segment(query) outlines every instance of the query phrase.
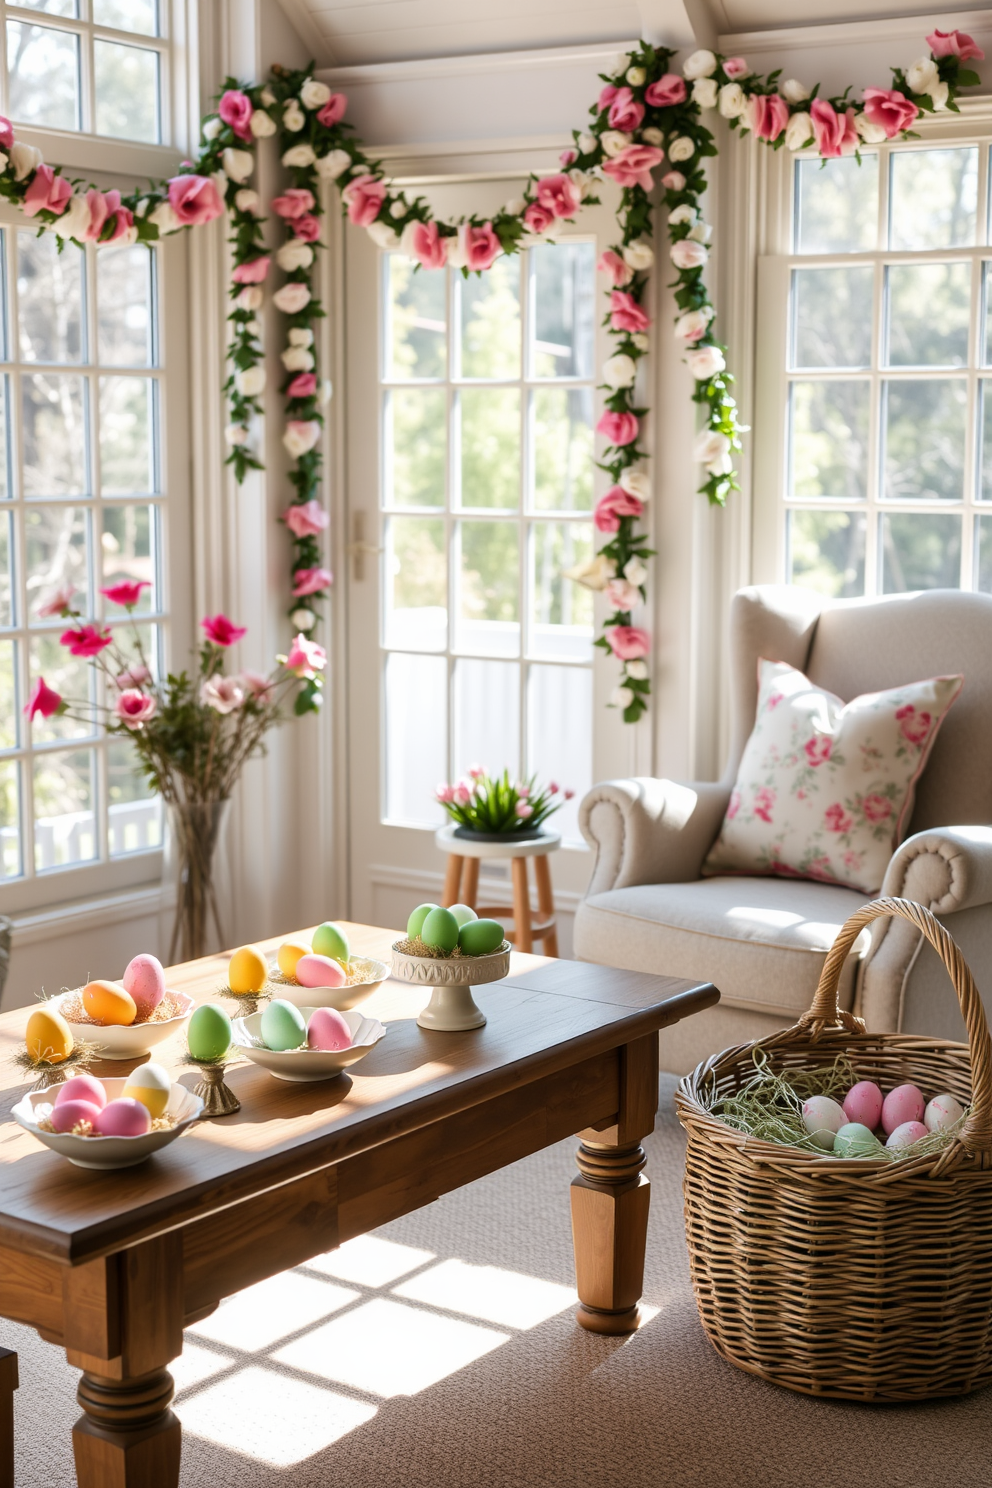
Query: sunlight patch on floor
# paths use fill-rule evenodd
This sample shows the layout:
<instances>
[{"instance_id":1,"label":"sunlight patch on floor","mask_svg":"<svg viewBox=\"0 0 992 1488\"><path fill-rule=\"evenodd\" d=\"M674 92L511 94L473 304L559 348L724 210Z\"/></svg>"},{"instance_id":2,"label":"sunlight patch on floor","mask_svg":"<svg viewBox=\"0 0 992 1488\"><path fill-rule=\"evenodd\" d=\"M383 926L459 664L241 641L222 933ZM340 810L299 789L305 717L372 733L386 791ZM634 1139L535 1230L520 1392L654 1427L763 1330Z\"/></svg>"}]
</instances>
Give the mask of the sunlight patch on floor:
<instances>
[{"instance_id":1,"label":"sunlight patch on floor","mask_svg":"<svg viewBox=\"0 0 992 1488\"><path fill-rule=\"evenodd\" d=\"M169 1370L173 1377L177 1393L195 1386L233 1366L240 1361L228 1355L224 1355L198 1346L187 1339L184 1345L183 1353L169 1365Z\"/></svg>"},{"instance_id":2,"label":"sunlight patch on floor","mask_svg":"<svg viewBox=\"0 0 992 1488\"><path fill-rule=\"evenodd\" d=\"M562 1312L577 1302L577 1295L573 1289L493 1266L473 1265L451 1258L394 1288L393 1295L472 1316L481 1320L516 1329L529 1329Z\"/></svg>"},{"instance_id":3,"label":"sunlight patch on floor","mask_svg":"<svg viewBox=\"0 0 992 1488\"><path fill-rule=\"evenodd\" d=\"M336 1278L368 1287L377 1288L394 1281L435 1258L433 1252L418 1249L371 1235L363 1235L346 1242L335 1250L316 1257L305 1263L307 1267Z\"/></svg>"},{"instance_id":4,"label":"sunlight patch on floor","mask_svg":"<svg viewBox=\"0 0 992 1488\"><path fill-rule=\"evenodd\" d=\"M281 1338L318 1322L358 1299L359 1293L288 1270L223 1300L215 1313L192 1325L187 1331L199 1336L232 1348L251 1352L267 1348Z\"/></svg>"},{"instance_id":5,"label":"sunlight patch on floor","mask_svg":"<svg viewBox=\"0 0 992 1488\"><path fill-rule=\"evenodd\" d=\"M195 1395L181 1409L183 1430L232 1451L279 1468L292 1466L323 1450L378 1414L376 1406L258 1367L249 1367Z\"/></svg>"}]
</instances>

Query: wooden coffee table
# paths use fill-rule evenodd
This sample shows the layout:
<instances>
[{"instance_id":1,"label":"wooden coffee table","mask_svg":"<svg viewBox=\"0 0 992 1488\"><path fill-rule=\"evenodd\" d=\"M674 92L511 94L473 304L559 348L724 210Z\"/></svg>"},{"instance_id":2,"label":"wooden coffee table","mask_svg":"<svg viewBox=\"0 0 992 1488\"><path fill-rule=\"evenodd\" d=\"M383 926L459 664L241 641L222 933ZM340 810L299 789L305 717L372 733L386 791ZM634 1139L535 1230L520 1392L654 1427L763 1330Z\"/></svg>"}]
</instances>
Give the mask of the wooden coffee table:
<instances>
[{"instance_id":1,"label":"wooden coffee table","mask_svg":"<svg viewBox=\"0 0 992 1488\"><path fill-rule=\"evenodd\" d=\"M22 1042L28 1009L0 1016L0 1315L31 1325L82 1371L77 1398L84 1412L72 1432L80 1488L177 1488L181 1425L170 1409L174 1386L167 1365L183 1351L183 1327L209 1314L225 1296L308 1259L576 1132L580 1140L571 1195L580 1324L603 1333L628 1333L638 1326L649 1194L640 1140L653 1129L657 1100L658 1030L719 1000L713 986L515 953L509 978L474 993L489 1017L484 1029L455 1034L424 1031L415 1020L429 994L388 980L362 1007L388 1023L388 1034L348 1077L307 1085L282 1083L251 1063L229 1070L226 1079L243 1104L234 1116L206 1121L140 1167L105 1174L73 1167L11 1121L9 1110L28 1087L11 1058ZM226 980L226 956L174 967L168 985L210 1002ZM394 932L352 925L353 951L389 961ZM180 1065L181 1037L153 1053L187 1085L198 1073ZM96 1074L122 1074L132 1065L95 1065Z\"/></svg>"}]
</instances>

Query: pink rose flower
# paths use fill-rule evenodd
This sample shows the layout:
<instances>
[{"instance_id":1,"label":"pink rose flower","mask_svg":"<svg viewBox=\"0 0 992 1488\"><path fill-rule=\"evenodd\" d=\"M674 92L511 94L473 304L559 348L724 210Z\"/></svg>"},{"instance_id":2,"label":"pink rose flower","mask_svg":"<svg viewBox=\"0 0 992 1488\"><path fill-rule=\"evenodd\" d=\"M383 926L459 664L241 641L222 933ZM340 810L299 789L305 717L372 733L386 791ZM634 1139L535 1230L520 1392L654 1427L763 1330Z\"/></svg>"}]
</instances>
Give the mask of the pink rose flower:
<instances>
[{"instance_id":1,"label":"pink rose flower","mask_svg":"<svg viewBox=\"0 0 992 1488\"><path fill-rule=\"evenodd\" d=\"M616 578L609 582L606 589L606 596L609 602L616 610L629 613L641 600L640 588L623 578Z\"/></svg>"},{"instance_id":2,"label":"pink rose flower","mask_svg":"<svg viewBox=\"0 0 992 1488\"><path fill-rule=\"evenodd\" d=\"M340 122L346 112L347 104L347 97L342 93L333 94L317 113L316 118L321 125L330 128Z\"/></svg>"},{"instance_id":3,"label":"pink rose flower","mask_svg":"<svg viewBox=\"0 0 992 1488\"><path fill-rule=\"evenodd\" d=\"M617 95L618 91L615 85L608 84L602 88L598 100L598 113L608 109Z\"/></svg>"},{"instance_id":4,"label":"pink rose flower","mask_svg":"<svg viewBox=\"0 0 992 1488\"><path fill-rule=\"evenodd\" d=\"M116 212L120 204L120 193L116 191L109 192L105 194L96 189L91 189L85 194L89 210L89 223L82 233L82 239L89 241L99 241L103 229L110 215Z\"/></svg>"},{"instance_id":5,"label":"pink rose flower","mask_svg":"<svg viewBox=\"0 0 992 1488\"><path fill-rule=\"evenodd\" d=\"M825 810L824 817L828 829L834 832L843 834L849 832L853 825L853 819L845 810L844 806L840 803L834 803Z\"/></svg>"},{"instance_id":6,"label":"pink rose flower","mask_svg":"<svg viewBox=\"0 0 992 1488\"><path fill-rule=\"evenodd\" d=\"M708 250L705 245L688 238L683 238L672 243L670 250L670 257L677 269L684 271L689 271L703 266L708 260Z\"/></svg>"},{"instance_id":7,"label":"pink rose flower","mask_svg":"<svg viewBox=\"0 0 992 1488\"><path fill-rule=\"evenodd\" d=\"M745 59L739 56L735 56L724 60L723 65L724 72L728 79L735 81L750 74L751 70Z\"/></svg>"},{"instance_id":8,"label":"pink rose flower","mask_svg":"<svg viewBox=\"0 0 992 1488\"><path fill-rule=\"evenodd\" d=\"M773 809L776 797L776 793L768 787L764 787L756 791L753 809L754 815L769 825L773 822Z\"/></svg>"},{"instance_id":9,"label":"pink rose flower","mask_svg":"<svg viewBox=\"0 0 992 1488\"><path fill-rule=\"evenodd\" d=\"M502 247L490 221L477 228L468 223L459 228L459 237L464 248L467 268L474 271L483 271L489 268L502 251Z\"/></svg>"},{"instance_id":10,"label":"pink rose flower","mask_svg":"<svg viewBox=\"0 0 992 1488\"><path fill-rule=\"evenodd\" d=\"M874 824L880 823L892 816L892 806L888 799L876 793L871 793L862 800L862 809L867 820Z\"/></svg>"},{"instance_id":11,"label":"pink rose flower","mask_svg":"<svg viewBox=\"0 0 992 1488\"><path fill-rule=\"evenodd\" d=\"M89 624L64 632L60 639L60 643L68 648L73 655L87 658L95 656L111 644L111 635L109 630L99 631L95 625Z\"/></svg>"},{"instance_id":12,"label":"pink rose flower","mask_svg":"<svg viewBox=\"0 0 992 1488\"><path fill-rule=\"evenodd\" d=\"M615 288L611 294L611 326L615 331L642 332L648 329L652 323L650 318L629 293Z\"/></svg>"},{"instance_id":13,"label":"pink rose flower","mask_svg":"<svg viewBox=\"0 0 992 1488\"><path fill-rule=\"evenodd\" d=\"M261 284L266 278L269 270L271 259L267 256L260 256L250 261L236 266L232 274L232 281L238 284Z\"/></svg>"},{"instance_id":14,"label":"pink rose flower","mask_svg":"<svg viewBox=\"0 0 992 1488\"><path fill-rule=\"evenodd\" d=\"M600 271L606 273L615 287L619 287L629 283L633 277L634 271L614 249L606 249L600 257L597 267Z\"/></svg>"},{"instance_id":15,"label":"pink rose flower","mask_svg":"<svg viewBox=\"0 0 992 1488\"><path fill-rule=\"evenodd\" d=\"M628 412L615 412L607 410L602 415L596 427L598 432L604 436L608 444L617 447L622 447L636 441L639 433L639 422L636 416Z\"/></svg>"},{"instance_id":16,"label":"pink rose flower","mask_svg":"<svg viewBox=\"0 0 992 1488\"><path fill-rule=\"evenodd\" d=\"M214 181L206 177L190 174L171 178L168 183L168 199L179 220L185 225L195 226L205 224L222 215L224 206Z\"/></svg>"},{"instance_id":17,"label":"pink rose flower","mask_svg":"<svg viewBox=\"0 0 992 1488\"><path fill-rule=\"evenodd\" d=\"M602 169L624 189L637 185L649 193L652 188L652 179L651 172L664 158L663 151L655 147L641 144L631 144L617 155L604 163Z\"/></svg>"},{"instance_id":18,"label":"pink rose flower","mask_svg":"<svg viewBox=\"0 0 992 1488\"><path fill-rule=\"evenodd\" d=\"M896 711L896 719L900 721L901 733L906 740L916 745L922 745L929 734L933 716L927 711L917 712L914 706L907 704Z\"/></svg>"},{"instance_id":19,"label":"pink rose flower","mask_svg":"<svg viewBox=\"0 0 992 1488\"><path fill-rule=\"evenodd\" d=\"M524 213L524 221L528 229L535 234L541 234L547 231L553 224L556 219L553 211L535 201L529 203Z\"/></svg>"},{"instance_id":20,"label":"pink rose flower","mask_svg":"<svg viewBox=\"0 0 992 1488\"><path fill-rule=\"evenodd\" d=\"M103 241L110 243L118 242L127 236L134 223L133 212L125 206L119 204L116 211L113 232ZM116 192L110 194L118 196Z\"/></svg>"},{"instance_id":21,"label":"pink rose flower","mask_svg":"<svg viewBox=\"0 0 992 1488\"><path fill-rule=\"evenodd\" d=\"M807 741L803 749L811 766L816 767L830 760L832 750L832 740L830 736L822 734L817 734Z\"/></svg>"},{"instance_id":22,"label":"pink rose flower","mask_svg":"<svg viewBox=\"0 0 992 1488\"><path fill-rule=\"evenodd\" d=\"M653 107L670 107L684 102L687 96L686 84L681 76L671 73L666 73L646 89L645 96L647 103Z\"/></svg>"},{"instance_id":23,"label":"pink rose flower","mask_svg":"<svg viewBox=\"0 0 992 1488\"><path fill-rule=\"evenodd\" d=\"M260 706L268 705L273 700L274 684L271 678L251 670L245 670L235 680L242 689L246 697Z\"/></svg>"},{"instance_id":24,"label":"pink rose flower","mask_svg":"<svg viewBox=\"0 0 992 1488\"><path fill-rule=\"evenodd\" d=\"M329 525L329 515L315 498L303 503L292 505L282 514L282 519L297 538L317 535Z\"/></svg>"},{"instance_id":25,"label":"pink rose flower","mask_svg":"<svg viewBox=\"0 0 992 1488\"><path fill-rule=\"evenodd\" d=\"M735 788L731 794L730 800L727 808L726 815L727 820L733 820L739 812L741 801L740 792Z\"/></svg>"},{"instance_id":26,"label":"pink rose flower","mask_svg":"<svg viewBox=\"0 0 992 1488\"><path fill-rule=\"evenodd\" d=\"M957 57L960 61L975 60L984 60L984 51L978 47L970 36L960 31L943 32L938 29L925 38L934 58Z\"/></svg>"},{"instance_id":27,"label":"pink rose flower","mask_svg":"<svg viewBox=\"0 0 992 1488\"><path fill-rule=\"evenodd\" d=\"M226 648L234 644L247 633L247 627L239 627L221 612L213 617L205 617L201 622L201 626L207 638L212 644Z\"/></svg>"},{"instance_id":28,"label":"pink rose flower","mask_svg":"<svg viewBox=\"0 0 992 1488\"><path fill-rule=\"evenodd\" d=\"M610 105L608 119L611 128L627 133L634 132L640 125L644 116L644 106L634 99L633 93L629 87L624 86L617 91Z\"/></svg>"},{"instance_id":29,"label":"pink rose flower","mask_svg":"<svg viewBox=\"0 0 992 1488\"><path fill-rule=\"evenodd\" d=\"M356 226L367 227L378 217L388 192L385 182L371 175L367 174L353 180L343 189L342 198L347 207L349 220Z\"/></svg>"},{"instance_id":30,"label":"pink rose flower","mask_svg":"<svg viewBox=\"0 0 992 1488\"><path fill-rule=\"evenodd\" d=\"M315 204L315 199L311 191L306 188L290 188L281 196L274 199L271 204L274 212L281 217L287 220L293 221L310 212Z\"/></svg>"},{"instance_id":31,"label":"pink rose flower","mask_svg":"<svg viewBox=\"0 0 992 1488\"><path fill-rule=\"evenodd\" d=\"M309 641L302 633L295 637L285 663L287 669L300 678L306 680L312 679L318 671L322 671L326 665L326 652L318 643Z\"/></svg>"},{"instance_id":32,"label":"pink rose flower","mask_svg":"<svg viewBox=\"0 0 992 1488\"><path fill-rule=\"evenodd\" d=\"M607 627L605 632L606 638L615 656L620 660L626 661L639 659L647 655L650 649L650 638L648 632L638 627L617 625Z\"/></svg>"},{"instance_id":33,"label":"pink rose flower","mask_svg":"<svg viewBox=\"0 0 992 1488\"><path fill-rule=\"evenodd\" d=\"M214 675L204 679L201 684L199 697L202 704L212 708L221 715L227 715L239 708L245 700L245 694L237 678L220 675Z\"/></svg>"},{"instance_id":34,"label":"pink rose flower","mask_svg":"<svg viewBox=\"0 0 992 1488\"><path fill-rule=\"evenodd\" d=\"M572 166L578 157L578 152L573 148L569 148L560 152L559 157L559 163L564 170Z\"/></svg>"},{"instance_id":35,"label":"pink rose flower","mask_svg":"<svg viewBox=\"0 0 992 1488\"><path fill-rule=\"evenodd\" d=\"M146 682L151 680L151 673L148 667L143 664L136 663L131 665L116 676L114 680L119 688L123 689L139 687Z\"/></svg>"},{"instance_id":36,"label":"pink rose flower","mask_svg":"<svg viewBox=\"0 0 992 1488\"><path fill-rule=\"evenodd\" d=\"M441 236L437 222L426 223L418 221L412 226L409 237L409 246L412 253L423 268L430 270L443 268L447 254L447 239Z\"/></svg>"},{"instance_id":37,"label":"pink rose flower","mask_svg":"<svg viewBox=\"0 0 992 1488\"><path fill-rule=\"evenodd\" d=\"M864 112L869 121L885 130L886 138L892 139L910 126L919 114L919 108L900 91L869 87L864 89Z\"/></svg>"},{"instance_id":38,"label":"pink rose flower","mask_svg":"<svg viewBox=\"0 0 992 1488\"><path fill-rule=\"evenodd\" d=\"M139 602L142 589L152 586L149 581L122 581L115 585L100 589L101 594L115 604L127 608L132 608Z\"/></svg>"},{"instance_id":39,"label":"pink rose flower","mask_svg":"<svg viewBox=\"0 0 992 1488\"><path fill-rule=\"evenodd\" d=\"M317 217L309 213L305 213L292 221L292 229L295 237L305 242L315 242L320 236L320 223Z\"/></svg>"},{"instance_id":40,"label":"pink rose flower","mask_svg":"<svg viewBox=\"0 0 992 1488\"><path fill-rule=\"evenodd\" d=\"M573 216L581 204L581 195L579 189L568 175L562 174L541 178L537 183L537 200L540 205L551 212L555 218L568 218Z\"/></svg>"},{"instance_id":41,"label":"pink rose flower","mask_svg":"<svg viewBox=\"0 0 992 1488\"><path fill-rule=\"evenodd\" d=\"M749 101L748 116L749 126L756 137L769 142L774 142L788 125L790 115L787 103L776 93L769 95L752 95Z\"/></svg>"},{"instance_id":42,"label":"pink rose flower","mask_svg":"<svg viewBox=\"0 0 992 1488\"><path fill-rule=\"evenodd\" d=\"M121 692L115 700L113 711L116 717L130 729L137 730L156 713L157 703L154 697L138 689L128 689Z\"/></svg>"},{"instance_id":43,"label":"pink rose flower","mask_svg":"<svg viewBox=\"0 0 992 1488\"><path fill-rule=\"evenodd\" d=\"M620 485L615 485L597 503L594 513L594 524L599 532L614 533L619 530L621 517L640 517L643 513L643 504L638 498L629 494Z\"/></svg>"},{"instance_id":44,"label":"pink rose flower","mask_svg":"<svg viewBox=\"0 0 992 1488\"><path fill-rule=\"evenodd\" d=\"M317 386L317 377L315 373L309 372L302 372L293 378L285 391L288 398L308 398L315 395Z\"/></svg>"},{"instance_id":45,"label":"pink rose flower","mask_svg":"<svg viewBox=\"0 0 992 1488\"><path fill-rule=\"evenodd\" d=\"M11 121L4 116L0 116L0 148L9 151L14 143L14 131Z\"/></svg>"},{"instance_id":46,"label":"pink rose flower","mask_svg":"<svg viewBox=\"0 0 992 1488\"><path fill-rule=\"evenodd\" d=\"M853 107L847 109L844 114L839 116L827 100L815 99L810 106L810 115L819 154L825 158L836 158L852 152L858 147L859 139L855 126Z\"/></svg>"},{"instance_id":47,"label":"pink rose flower","mask_svg":"<svg viewBox=\"0 0 992 1488\"><path fill-rule=\"evenodd\" d=\"M74 588L71 584L67 583L57 588L37 609L38 618L51 618L63 616L69 608L74 594Z\"/></svg>"},{"instance_id":48,"label":"pink rose flower","mask_svg":"<svg viewBox=\"0 0 992 1488\"><path fill-rule=\"evenodd\" d=\"M666 191L670 191L674 193L680 193L685 189L686 183L686 179L683 173L676 170L672 170L665 174L661 179L661 184L665 187Z\"/></svg>"},{"instance_id":49,"label":"pink rose flower","mask_svg":"<svg viewBox=\"0 0 992 1488\"><path fill-rule=\"evenodd\" d=\"M291 592L291 597L295 599L322 592L330 587L333 582L333 574L324 567L299 568L293 572L294 587Z\"/></svg>"},{"instance_id":50,"label":"pink rose flower","mask_svg":"<svg viewBox=\"0 0 992 1488\"><path fill-rule=\"evenodd\" d=\"M45 683L44 679L39 677L30 695L29 700L24 709L25 713L31 721L40 713L44 718L48 718L59 712L63 704L62 697Z\"/></svg>"},{"instance_id":51,"label":"pink rose flower","mask_svg":"<svg viewBox=\"0 0 992 1488\"><path fill-rule=\"evenodd\" d=\"M219 116L232 130L237 137L244 141L252 141L250 122L254 107L247 95L239 90L228 90L223 94L218 107Z\"/></svg>"},{"instance_id":52,"label":"pink rose flower","mask_svg":"<svg viewBox=\"0 0 992 1488\"><path fill-rule=\"evenodd\" d=\"M22 209L26 215L33 216L44 209L60 216L65 211L73 192L71 183L63 177L55 174L51 166L43 164L37 168L25 195L22 205Z\"/></svg>"},{"instance_id":53,"label":"pink rose flower","mask_svg":"<svg viewBox=\"0 0 992 1488\"><path fill-rule=\"evenodd\" d=\"M516 802L515 813L520 819L526 819L533 815L534 808L524 800Z\"/></svg>"}]
</instances>

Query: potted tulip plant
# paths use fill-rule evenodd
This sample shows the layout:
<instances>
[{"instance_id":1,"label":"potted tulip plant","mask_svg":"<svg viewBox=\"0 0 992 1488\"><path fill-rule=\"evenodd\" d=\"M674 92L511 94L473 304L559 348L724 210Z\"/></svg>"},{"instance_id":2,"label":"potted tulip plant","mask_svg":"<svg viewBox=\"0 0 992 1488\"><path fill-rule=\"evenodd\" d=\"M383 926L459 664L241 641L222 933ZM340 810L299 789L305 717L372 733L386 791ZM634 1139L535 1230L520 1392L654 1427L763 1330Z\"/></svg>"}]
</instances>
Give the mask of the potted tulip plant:
<instances>
[{"instance_id":1,"label":"potted tulip plant","mask_svg":"<svg viewBox=\"0 0 992 1488\"><path fill-rule=\"evenodd\" d=\"M281 705L294 693L294 712L313 711L327 657L322 647L299 634L268 676L254 671L226 672L229 651L247 632L221 613L201 620L204 636L195 670L155 677L133 615L146 582L127 582L100 590L106 598L129 612L132 649L125 652L112 629L84 621L72 604L72 589L62 589L43 608L42 612L71 622L59 640L74 656L87 658L103 677L102 702L97 705L106 733L132 739L142 772L167 805L179 855L179 895L169 960L180 944L183 960L204 955L210 915L223 942L213 878L215 852L226 807L246 761L262 751L264 735L282 718ZM30 719L64 715L91 722L90 704L64 699L39 676L25 709Z\"/></svg>"},{"instance_id":2,"label":"potted tulip plant","mask_svg":"<svg viewBox=\"0 0 992 1488\"><path fill-rule=\"evenodd\" d=\"M483 765L472 765L465 778L456 784L442 783L436 789L435 796L455 823L455 836L471 840L482 840L496 835L524 840L542 836L544 822L566 801L572 799L575 791L561 788L555 781L539 788L534 775L522 781L511 782L507 769L501 775L491 776Z\"/></svg>"}]
</instances>

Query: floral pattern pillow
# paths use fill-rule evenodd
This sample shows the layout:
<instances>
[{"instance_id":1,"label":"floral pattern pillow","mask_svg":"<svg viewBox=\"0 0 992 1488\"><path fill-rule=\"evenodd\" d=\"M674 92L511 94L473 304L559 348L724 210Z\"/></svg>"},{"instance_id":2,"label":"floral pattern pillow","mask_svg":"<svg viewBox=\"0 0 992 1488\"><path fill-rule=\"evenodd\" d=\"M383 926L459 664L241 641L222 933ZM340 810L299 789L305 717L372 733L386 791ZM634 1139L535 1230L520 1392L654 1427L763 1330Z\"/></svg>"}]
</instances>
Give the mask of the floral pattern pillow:
<instances>
[{"instance_id":1,"label":"floral pattern pillow","mask_svg":"<svg viewBox=\"0 0 992 1488\"><path fill-rule=\"evenodd\" d=\"M809 878L875 893L880 888L886 868L910 818L915 789L943 719L963 686L962 676L940 677L857 698L846 704L788 664L762 659L759 663L759 694L755 726L746 746L721 830L703 865L703 875L739 873Z\"/></svg>"}]
</instances>

